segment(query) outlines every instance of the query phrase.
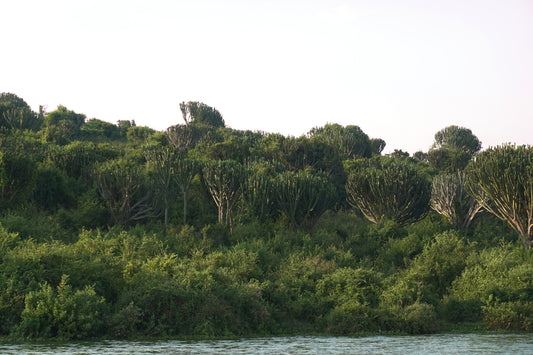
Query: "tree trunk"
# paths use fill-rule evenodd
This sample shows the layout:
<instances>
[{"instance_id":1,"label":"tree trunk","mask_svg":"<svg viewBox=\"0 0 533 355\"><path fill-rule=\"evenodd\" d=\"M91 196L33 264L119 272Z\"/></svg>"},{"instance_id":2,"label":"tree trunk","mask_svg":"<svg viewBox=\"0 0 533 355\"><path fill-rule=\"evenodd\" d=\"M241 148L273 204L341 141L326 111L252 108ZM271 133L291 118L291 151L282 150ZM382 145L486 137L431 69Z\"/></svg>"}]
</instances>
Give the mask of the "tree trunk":
<instances>
[{"instance_id":1,"label":"tree trunk","mask_svg":"<svg viewBox=\"0 0 533 355\"><path fill-rule=\"evenodd\" d=\"M183 221L184 227L187 223L187 203L188 193L188 189L184 189L183 193L184 195L184 200Z\"/></svg>"}]
</instances>

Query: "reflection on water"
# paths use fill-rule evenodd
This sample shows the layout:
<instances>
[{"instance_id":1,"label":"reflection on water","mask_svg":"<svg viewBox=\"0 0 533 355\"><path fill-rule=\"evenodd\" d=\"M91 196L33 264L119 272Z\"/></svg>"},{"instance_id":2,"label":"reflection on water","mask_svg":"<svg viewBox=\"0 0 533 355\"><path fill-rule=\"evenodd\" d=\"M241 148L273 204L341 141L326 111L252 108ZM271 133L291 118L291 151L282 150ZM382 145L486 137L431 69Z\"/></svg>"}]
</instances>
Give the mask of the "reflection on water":
<instances>
[{"instance_id":1,"label":"reflection on water","mask_svg":"<svg viewBox=\"0 0 533 355\"><path fill-rule=\"evenodd\" d=\"M280 337L231 340L197 341L166 341L144 342L108 341L85 343L41 344L0 344L0 354L56 354L60 353L77 354L238 354L408 354L496 354L533 354L533 334L501 334L489 335L467 334L440 334L420 336L394 336L346 337Z\"/></svg>"}]
</instances>

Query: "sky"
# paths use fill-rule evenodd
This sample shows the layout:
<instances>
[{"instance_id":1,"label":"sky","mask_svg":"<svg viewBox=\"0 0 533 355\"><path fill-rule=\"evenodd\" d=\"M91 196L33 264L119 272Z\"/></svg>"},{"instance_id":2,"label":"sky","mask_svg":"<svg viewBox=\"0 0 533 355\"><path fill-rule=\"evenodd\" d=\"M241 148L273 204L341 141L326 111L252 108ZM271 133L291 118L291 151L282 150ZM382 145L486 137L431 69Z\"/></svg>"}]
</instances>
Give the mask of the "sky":
<instances>
[{"instance_id":1,"label":"sky","mask_svg":"<svg viewBox=\"0 0 533 355\"><path fill-rule=\"evenodd\" d=\"M328 123L358 126L372 138L385 139L385 153L398 149L412 153L429 150L437 131L452 124L468 128L481 140L484 148L504 143L533 144L533 0L218 0L46 0L0 0L1 19L0 92L10 92L22 97L35 111L42 104L51 112L60 104L79 113L113 123L119 120L135 120L136 124L160 130L182 122L179 103L185 101L200 101L219 110L230 128L299 136Z\"/></svg>"}]
</instances>

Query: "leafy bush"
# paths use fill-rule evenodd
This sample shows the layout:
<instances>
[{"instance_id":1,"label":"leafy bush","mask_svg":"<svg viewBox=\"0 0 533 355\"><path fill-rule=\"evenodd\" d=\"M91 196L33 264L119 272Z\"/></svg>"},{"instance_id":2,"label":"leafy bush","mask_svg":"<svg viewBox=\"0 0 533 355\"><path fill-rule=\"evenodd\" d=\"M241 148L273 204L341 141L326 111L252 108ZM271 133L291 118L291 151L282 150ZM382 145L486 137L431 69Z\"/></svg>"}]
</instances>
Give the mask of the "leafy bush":
<instances>
[{"instance_id":1,"label":"leafy bush","mask_svg":"<svg viewBox=\"0 0 533 355\"><path fill-rule=\"evenodd\" d=\"M404 308L401 316L405 324L402 330L412 334L422 334L433 333L439 329L437 318L434 308L434 306L426 303L420 303L418 302Z\"/></svg>"},{"instance_id":2,"label":"leafy bush","mask_svg":"<svg viewBox=\"0 0 533 355\"><path fill-rule=\"evenodd\" d=\"M533 302L490 302L489 304L483 307L483 318L488 328L491 329L522 330L529 331L533 330Z\"/></svg>"},{"instance_id":3,"label":"leafy bush","mask_svg":"<svg viewBox=\"0 0 533 355\"><path fill-rule=\"evenodd\" d=\"M24 310L21 315L22 319L15 331L21 335L32 338L57 337L68 339L85 339L104 334L105 328L103 318L105 314L105 300L95 294L94 290L90 285L81 290L74 291L68 283L68 276L64 275L55 293L48 283L41 284L40 290L30 292L26 297Z\"/></svg>"},{"instance_id":4,"label":"leafy bush","mask_svg":"<svg viewBox=\"0 0 533 355\"><path fill-rule=\"evenodd\" d=\"M333 305L333 309L325 316L325 330L330 333L337 334L351 334L363 331L371 331L377 329L376 314L375 308L378 304L378 296L380 292L380 276L371 270L361 269L342 268L336 270L332 273L326 275L317 282L317 294L329 303Z\"/></svg>"},{"instance_id":5,"label":"leafy bush","mask_svg":"<svg viewBox=\"0 0 533 355\"><path fill-rule=\"evenodd\" d=\"M448 231L435 236L435 240L424 248L423 252L417 256L409 266L397 275L392 275L390 279L391 285L385 289L381 296L382 303L389 306L398 305L404 306L416 303L425 303L437 305L449 287L457 276L461 274L465 266L465 259L469 252L469 248L460 237L456 231Z\"/></svg>"},{"instance_id":6,"label":"leafy bush","mask_svg":"<svg viewBox=\"0 0 533 355\"><path fill-rule=\"evenodd\" d=\"M455 280L449 294L461 303L470 304L473 308L470 313L478 314L482 312L484 321L489 329L521 329L526 330L531 329L533 296L533 255L517 246L504 245L503 247L489 249L474 253L468 258L466 267L462 275Z\"/></svg>"},{"instance_id":7,"label":"leafy bush","mask_svg":"<svg viewBox=\"0 0 533 355\"><path fill-rule=\"evenodd\" d=\"M476 299L466 300L460 300L454 297L445 296L439 306L439 315L448 322L456 323L465 322L476 322L482 319L481 307L483 304L480 300Z\"/></svg>"}]
</instances>

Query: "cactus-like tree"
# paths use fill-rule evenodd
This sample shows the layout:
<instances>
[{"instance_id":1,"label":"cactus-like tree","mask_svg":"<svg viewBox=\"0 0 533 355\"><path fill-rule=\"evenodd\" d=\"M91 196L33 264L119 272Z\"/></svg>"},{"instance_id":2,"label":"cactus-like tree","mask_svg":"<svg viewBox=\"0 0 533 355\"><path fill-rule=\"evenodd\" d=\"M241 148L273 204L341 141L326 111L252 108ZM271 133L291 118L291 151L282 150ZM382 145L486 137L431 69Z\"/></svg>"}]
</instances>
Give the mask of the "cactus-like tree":
<instances>
[{"instance_id":1,"label":"cactus-like tree","mask_svg":"<svg viewBox=\"0 0 533 355\"><path fill-rule=\"evenodd\" d=\"M477 156L476 160L471 163L467 170L467 187L470 194L489 212L508 223L519 235L526 250L531 247L533 238L533 147L528 145L517 146L513 145L503 145L485 150Z\"/></svg>"},{"instance_id":2,"label":"cactus-like tree","mask_svg":"<svg viewBox=\"0 0 533 355\"><path fill-rule=\"evenodd\" d=\"M313 229L315 223L325 211L334 205L338 192L330 176L324 173L313 173L307 170L302 170L297 172L292 172L288 171L281 174L274 180L274 193L279 209L287 219L290 225L293 230L304 229L309 232Z\"/></svg>"},{"instance_id":3,"label":"cactus-like tree","mask_svg":"<svg viewBox=\"0 0 533 355\"><path fill-rule=\"evenodd\" d=\"M206 163L203 169L203 176L205 184L213 199L218 209L218 223L232 226L233 220L233 207L240 196L242 192L242 187L245 176L245 168L239 163L232 160L219 160L215 161L210 161Z\"/></svg>"},{"instance_id":4,"label":"cactus-like tree","mask_svg":"<svg viewBox=\"0 0 533 355\"><path fill-rule=\"evenodd\" d=\"M467 193L465 185L466 181L466 174L462 171L455 173L438 175L433 179L430 205L433 210L442 215L444 215L453 226L458 229L468 229L472 224L483 209L481 205L472 196Z\"/></svg>"},{"instance_id":5,"label":"cactus-like tree","mask_svg":"<svg viewBox=\"0 0 533 355\"><path fill-rule=\"evenodd\" d=\"M412 166L408 163L397 159L380 157L380 159L364 160L350 174L346 182L347 202L362 213L368 220L376 224L380 223L384 219L389 219L401 225L413 222L421 218L428 211L430 195L430 182L424 177Z\"/></svg>"}]
</instances>

